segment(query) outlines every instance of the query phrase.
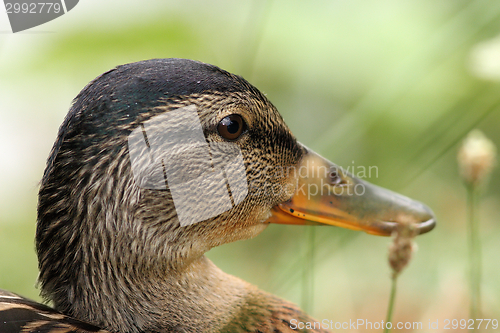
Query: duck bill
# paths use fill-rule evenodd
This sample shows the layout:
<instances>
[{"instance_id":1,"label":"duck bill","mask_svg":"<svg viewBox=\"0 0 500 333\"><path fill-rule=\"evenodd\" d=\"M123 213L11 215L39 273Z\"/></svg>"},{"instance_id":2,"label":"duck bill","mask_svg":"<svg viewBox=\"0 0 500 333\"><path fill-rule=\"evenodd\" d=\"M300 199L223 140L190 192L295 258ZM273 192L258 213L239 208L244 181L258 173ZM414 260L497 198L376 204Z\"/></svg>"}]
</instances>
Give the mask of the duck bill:
<instances>
[{"instance_id":1,"label":"duck bill","mask_svg":"<svg viewBox=\"0 0 500 333\"><path fill-rule=\"evenodd\" d=\"M354 176L304 146L304 155L294 171L294 178L297 182L296 190L291 199L272 208L272 216L268 221L272 223L310 225L331 225L356 230L361 230L373 235L389 236L400 224L412 224L420 234L428 232L434 228L436 221L433 213L426 205L391 191L372 184Z\"/></svg>"}]
</instances>

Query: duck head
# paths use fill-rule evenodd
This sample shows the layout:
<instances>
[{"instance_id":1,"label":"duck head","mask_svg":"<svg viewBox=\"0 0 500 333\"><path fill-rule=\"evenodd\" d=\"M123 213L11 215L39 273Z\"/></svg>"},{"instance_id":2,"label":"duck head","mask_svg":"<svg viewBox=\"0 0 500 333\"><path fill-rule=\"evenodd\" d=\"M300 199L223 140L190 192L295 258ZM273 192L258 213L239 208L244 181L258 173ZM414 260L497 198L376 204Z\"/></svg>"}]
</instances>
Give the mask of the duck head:
<instances>
[{"instance_id":1,"label":"duck head","mask_svg":"<svg viewBox=\"0 0 500 333\"><path fill-rule=\"evenodd\" d=\"M187 272L214 246L256 236L271 223L334 225L389 236L399 222L411 220L422 233L431 230L435 223L432 211L422 204L357 178L312 151L297 141L274 106L262 93L243 79L211 65L183 59L157 59L120 66L103 74L87 85L74 100L49 157L40 189L36 238L42 293L62 312L115 330L138 331L147 326L136 314L144 311L161 318L152 299L177 293L167 288L181 288ZM122 308L142 302L141 309L127 311ZM169 311L175 308L170 297Z\"/></svg>"}]
</instances>

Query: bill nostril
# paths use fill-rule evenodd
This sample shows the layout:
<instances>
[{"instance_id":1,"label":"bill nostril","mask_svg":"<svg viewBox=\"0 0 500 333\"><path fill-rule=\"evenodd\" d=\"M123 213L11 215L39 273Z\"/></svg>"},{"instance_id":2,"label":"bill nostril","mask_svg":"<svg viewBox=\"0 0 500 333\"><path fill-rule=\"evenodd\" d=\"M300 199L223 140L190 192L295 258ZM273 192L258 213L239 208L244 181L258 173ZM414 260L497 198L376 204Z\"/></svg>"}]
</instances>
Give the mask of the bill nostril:
<instances>
[{"instance_id":1,"label":"bill nostril","mask_svg":"<svg viewBox=\"0 0 500 333\"><path fill-rule=\"evenodd\" d=\"M340 185L344 183L342 178L339 173L338 170L333 170L335 171L331 171L329 175L329 181L330 185L336 186Z\"/></svg>"}]
</instances>

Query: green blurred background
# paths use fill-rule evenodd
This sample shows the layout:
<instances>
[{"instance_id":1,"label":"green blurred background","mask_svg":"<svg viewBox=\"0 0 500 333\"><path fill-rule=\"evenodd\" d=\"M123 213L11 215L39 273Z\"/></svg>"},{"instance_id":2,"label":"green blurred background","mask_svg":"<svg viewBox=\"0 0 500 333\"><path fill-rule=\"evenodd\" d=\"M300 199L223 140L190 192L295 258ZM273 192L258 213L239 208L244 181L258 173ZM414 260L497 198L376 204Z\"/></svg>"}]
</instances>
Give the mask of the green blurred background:
<instances>
[{"instance_id":1,"label":"green blurred background","mask_svg":"<svg viewBox=\"0 0 500 333\"><path fill-rule=\"evenodd\" d=\"M181 57L211 63L244 77L264 92L278 108L289 126L300 141L342 166L377 166L379 174L367 180L427 203L438 216L438 226L434 231L417 239L419 249L410 265L400 278L394 321L440 321L440 332L444 319L468 319L467 254L465 200L466 194L456 167L456 152L463 137L473 128L480 128L498 147L500 139L500 1L433 0L323 1L108 1L86 0L62 17L38 27L16 34L11 33L5 11L0 12L0 287L40 301L36 286L37 266L34 248L37 190L51 146L71 101L88 82L103 72L120 64L152 58ZM257 238L215 248L207 254L220 268L300 305L308 296L314 299L308 311L316 318L343 322L360 318L374 322L385 318L390 285L387 251L390 239L337 228L319 227L315 230L314 292L304 291L302 280L309 235L308 228L273 225ZM500 319L500 223L499 219L500 173L496 168L482 197L480 210L483 259L483 317Z\"/></svg>"}]
</instances>

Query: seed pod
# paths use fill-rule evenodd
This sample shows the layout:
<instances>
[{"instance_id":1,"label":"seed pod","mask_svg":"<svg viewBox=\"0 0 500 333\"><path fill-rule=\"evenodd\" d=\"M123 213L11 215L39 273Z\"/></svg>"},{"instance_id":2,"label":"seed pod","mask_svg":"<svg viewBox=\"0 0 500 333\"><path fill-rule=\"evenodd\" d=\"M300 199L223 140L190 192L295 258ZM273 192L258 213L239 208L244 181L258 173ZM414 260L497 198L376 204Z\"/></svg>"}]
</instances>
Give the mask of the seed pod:
<instances>
[{"instance_id":1,"label":"seed pod","mask_svg":"<svg viewBox=\"0 0 500 333\"><path fill-rule=\"evenodd\" d=\"M418 232L415 224L411 221L406 221L398 225L397 229L393 233L393 241L390 245L388 259L393 272L393 278L397 277L400 273L408 264L411 259L413 253L416 249L416 245L413 241L413 238L417 236Z\"/></svg>"},{"instance_id":2,"label":"seed pod","mask_svg":"<svg viewBox=\"0 0 500 333\"><path fill-rule=\"evenodd\" d=\"M460 169L461 176L467 185L476 186L482 183L485 178L490 174L496 159L496 147L480 130L473 130L468 135L464 141L458 153L458 162Z\"/></svg>"}]
</instances>

